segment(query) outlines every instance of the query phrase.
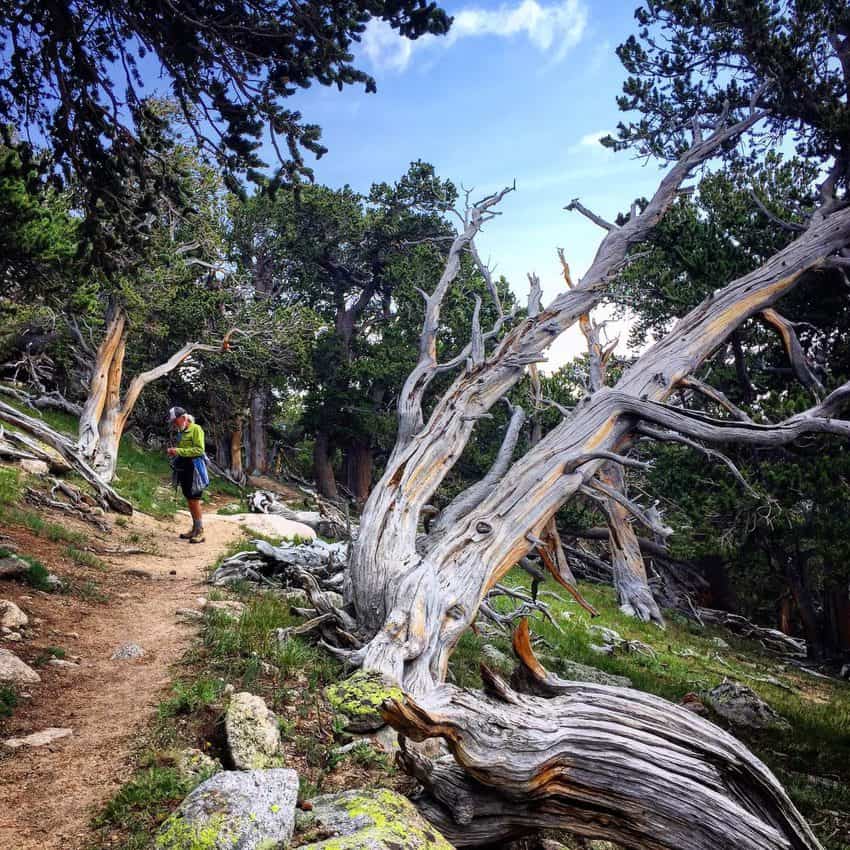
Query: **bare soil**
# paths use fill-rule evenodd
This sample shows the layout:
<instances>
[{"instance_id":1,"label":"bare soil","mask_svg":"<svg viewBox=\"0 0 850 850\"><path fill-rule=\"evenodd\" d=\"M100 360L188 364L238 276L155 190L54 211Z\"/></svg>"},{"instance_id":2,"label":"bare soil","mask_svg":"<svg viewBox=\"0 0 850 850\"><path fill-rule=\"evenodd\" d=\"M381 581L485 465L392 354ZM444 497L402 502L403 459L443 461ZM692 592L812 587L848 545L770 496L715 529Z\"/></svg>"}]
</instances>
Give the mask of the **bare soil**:
<instances>
[{"instance_id":1,"label":"bare soil","mask_svg":"<svg viewBox=\"0 0 850 850\"><path fill-rule=\"evenodd\" d=\"M13 581L0 581L0 598L14 601L30 616L30 629L24 641L0 643L37 668L43 681L30 687L10 719L0 722L0 739L23 736L50 727L70 727L74 734L45 747L10 750L0 745L0 850L81 850L91 844L90 819L129 777L134 736L148 723L174 676L171 668L185 652L196 630L175 614L180 607L197 608L197 597L205 595L204 572L243 531L211 515L206 517L206 544L191 545L176 536L190 524L187 515L160 522L138 513L106 534L56 515L52 520L88 534L93 549L143 547L147 554L100 555L107 569L76 565L66 552L67 544L51 542L20 528L3 528L3 536L16 544L21 554L34 556L71 585L71 593L47 594ZM146 653L134 660L111 660L112 653L125 643L138 643ZM66 660L79 661L77 668L56 667L44 662L56 649L64 651Z\"/></svg>"}]
</instances>

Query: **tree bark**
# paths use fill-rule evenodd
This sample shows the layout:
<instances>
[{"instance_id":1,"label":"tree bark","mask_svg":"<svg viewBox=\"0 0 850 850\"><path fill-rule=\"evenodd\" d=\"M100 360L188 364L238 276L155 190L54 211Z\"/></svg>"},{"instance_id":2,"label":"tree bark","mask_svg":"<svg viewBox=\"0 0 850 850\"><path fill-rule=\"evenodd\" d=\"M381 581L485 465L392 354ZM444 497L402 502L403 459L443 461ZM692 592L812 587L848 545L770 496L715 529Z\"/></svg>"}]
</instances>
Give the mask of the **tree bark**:
<instances>
[{"instance_id":1,"label":"tree bark","mask_svg":"<svg viewBox=\"0 0 850 850\"><path fill-rule=\"evenodd\" d=\"M229 470L234 479L239 481L243 481L245 477L242 455L243 447L243 416L238 416L235 421L233 428L230 434L229 445Z\"/></svg>"},{"instance_id":2,"label":"tree bark","mask_svg":"<svg viewBox=\"0 0 850 850\"><path fill-rule=\"evenodd\" d=\"M314 467L314 476L319 494L330 499L336 499L338 495L337 487L332 464L331 465L329 439L327 432L320 429L315 434L313 455Z\"/></svg>"},{"instance_id":3,"label":"tree bark","mask_svg":"<svg viewBox=\"0 0 850 850\"><path fill-rule=\"evenodd\" d=\"M367 499L371 489L373 466L373 450L369 444L362 440L354 440L346 449L346 461L347 485L358 504L364 504Z\"/></svg>"},{"instance_id":4,"label":"tree bark","mask_svg":"<svg viewBox=\"0 0 850 850\"><path fill-rule=\"evenodd\" d=\"M268 396L267 390L258 388L251 393L250 406L249 437L249 456L247 465L251 475L263 474L268 471L268 461L269 453L268 449L267 420Z\"/></svg>"}]
</instances>

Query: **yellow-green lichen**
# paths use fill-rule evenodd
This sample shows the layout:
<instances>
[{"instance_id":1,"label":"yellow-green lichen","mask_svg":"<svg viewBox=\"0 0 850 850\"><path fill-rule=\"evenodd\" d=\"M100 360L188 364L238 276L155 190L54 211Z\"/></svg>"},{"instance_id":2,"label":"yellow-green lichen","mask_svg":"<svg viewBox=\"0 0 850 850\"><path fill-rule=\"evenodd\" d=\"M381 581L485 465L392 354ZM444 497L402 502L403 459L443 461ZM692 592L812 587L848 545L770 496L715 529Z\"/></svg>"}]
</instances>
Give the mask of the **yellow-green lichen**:
<instances>
[{"instance_id":1,"label":"yellow-green lichen","mask_svg":"<svg viewBox=\"0 0 850 850\"><path fill-rule=\"evenodd\" d=\"M225 818L221 815L216 815L205 824L191 824L179 817L174 816L166 822L155 840L155 850L216 850L220 847L223 838L230 837L223 834Z\"/></svg>"},{"instance_id":2,"label":"yellow-green lichen","mask_svg":"<svg viewBox=\"0 0 850 850\"><path fill-rule=\"evenodd\" d=\"M406 798L386 789L349 796L340 802L351 818L365 817L373 823L350 835L337 837L303 847L302 850L361 850L365 847L400 848L404 850L452 850L452 846L438 831L425 821L412 804Z\"/></svg>"},{"instance_id":3,"label":"yellow-green lichen","mask_svg":"<svg viewBox=\"0 0 850 850\"><path fill-rule=\"evenodd\" d=\"M361 670L346 680L330 686L327 690L327 697L333 708L352 718L379 713L380 707L388 700L402 701L403 693L400 688L387 682L379 672Z\"/></svg>"}]
</instances>

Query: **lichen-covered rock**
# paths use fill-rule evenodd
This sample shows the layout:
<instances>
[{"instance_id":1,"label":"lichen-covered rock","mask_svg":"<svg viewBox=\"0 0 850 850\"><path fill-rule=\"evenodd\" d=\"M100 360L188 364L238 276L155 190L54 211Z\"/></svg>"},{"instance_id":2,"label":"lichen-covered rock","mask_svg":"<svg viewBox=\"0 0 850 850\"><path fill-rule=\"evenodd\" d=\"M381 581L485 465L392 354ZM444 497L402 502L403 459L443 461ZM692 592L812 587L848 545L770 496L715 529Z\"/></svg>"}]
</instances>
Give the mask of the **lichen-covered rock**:
<instances>
[{"instance_id":1,"label":"lichen-covered rock","mask_svg":"<svg viewBox=\"0 0 850 850\"><path fill-rule=\"evenodd\" d=\"M498 672L508 675L512 672L515 664L509 656L491 644L486 644L482 646L481 653L486 662Z\"/></svg>"},{"instance_id":2,"label":"lichen-covered rock","mask_svg":"<svg viewBox=\"0 0 850 850\"><path fill-rule=\"evenodd\" d=\"M115 650L111 656L111 660L127 660L139 658L145 656L145 651L140 645L133 643L126 643Z\"/></svg>"},{"instance_id":3,"label":"lichen-covered rock","mask_svg":"<svg viewBox=\"0 0 850 850\"><path fill-rule=\"evenodd\" d=\"M12 629L19 629L28 625L29 619L25 613L12 601L0 599L0 626Z\"/></svg>"},{"instance_id":4,"label":"lichen-covered rock","mask_svg":"<svg viewBox=\"0 0 850 850\"><path fill-rule=\"evenodd\" d=\"M560 676L566 680L588 682L597 684L621 687L631 687L632 683L628 677L608 673L588 665L561 658L558 662L558 671Z\"/></svg>"},{"instance_id":5,"label":"lichen-covered rock","mask_svg":"<svg viewBox=\"0 0 850 850\"><path fill-rule=\"evenodd\" d=\"M348 679L328 687L326 693L331 706L346 718L348 732L365 732L377 730L385 724L380 712L381 704L390 699L401 701L403 697L401 689L391 680L376 671L360 670Z\"/></svg>"},{"instance_id":6,"label":"lichen-covered rock","mask_svg":"<svg viewBox=\"0 0 850 850\"><path fill-rule=\"evenodd\" d=\"M154 841L154 850L264 850L287 845L292 836L299 781L296 771L283 769L244 771L223 771L210 778L189 794L174 814L166 820Z\"/></svg>"},{"instance_id":7,"label":"lichen-covered rock","mask_svg":"<svg viewBox=\"0 0 850 850\"><path fill-rule=\"evenodd\" d=\"M307 818L299 819L299 827L302 831L302 837L309 840L311 832L325 836L324 840L302 846L300 850L452 850L452 845L424 818L406 797L385 789L352 791L323 795L310 799L313 807Z\"/></svg>"},{"instance_id":8,"label":"lichen-covered rock","mask_svg":"<svg viewBox=\"0 0 850 850\"><path fill-rule=\"evenodd\" d=\"M726 679L709 693L706 699L717 714L736 726L761 729L766 728L790 728L788 722L783 718L753 691L748 687Z\"/></svg>"},{"instance_id":9,"label":"lichen-covered rock","mask_svg":"<svg viewBox=\"0 0 850 850\"><path fill-rule=\"evenodd\" d=\"M5 579L19 578L25 574L30 568L29 563L9 551L8 545L4 545L3 549L8 553L0 558L0 578Z\"/></svg>"},{"instance_id":10,"label":"lichen-covered rock","mask_svg":"<svg viewBox=\"0 0 850 850\"><path fill-rule=\"evenodd\" d=\"M241 770L253 770L280 765L280 733L277 717L266 705L262 698L247 692L240 692L232 696L226 713L225 726L229 751L235 767Z\"/></svg>"},{"instance_id":11,"label":"lichen-covered rock","mask_svg":"<svg viewBox=\"0 0 850 850\"><path fill-rule=\"evenodd\" d=\"M177 754L175 766L182 777L199 781L209 778L222 768L216 760L197 748L185 748Z\"/></svg>"},{"instance_id":12,"label":"lichen-covered rock","mask_svg":"<svg viewBox=\"0 0 850 850\"><path fill-rule=\"evenodd\" d=\"M41 681L40 676L16 655L8 650L0 648L0 682L15 684L34 684Z\"/></svg>"}]
</instances>

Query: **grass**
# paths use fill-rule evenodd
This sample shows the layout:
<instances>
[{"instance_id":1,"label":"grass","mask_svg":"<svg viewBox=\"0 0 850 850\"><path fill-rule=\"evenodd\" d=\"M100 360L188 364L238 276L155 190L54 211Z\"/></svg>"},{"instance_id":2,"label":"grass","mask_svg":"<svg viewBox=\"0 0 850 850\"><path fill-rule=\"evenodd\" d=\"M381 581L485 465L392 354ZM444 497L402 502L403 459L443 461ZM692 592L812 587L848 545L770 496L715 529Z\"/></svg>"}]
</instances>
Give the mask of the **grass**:
<instances>
[{"instance_id":1,"label":"grass","mask_svg":"<svg viewBox=\"0 0 850 850\"><path fill-rule=\"evenodd\" d=\"M129 782L125 784L109 802L102 813L93 820L93 825L105 839L114 831L120 831L122 835L121 850L148 850L153 835L160 825L190 791L199 784L200 779L183 776L175 767L156 763L156 756L148 755L148 765L139 770ZM105 842L102 846L114 846Z\"/></svg>"},{"instance_id":2,"label":"grass","mask_svg":"<svg viewBox=\"0 0 850 850\"><path fill-rule=\"evenodd\" d=\"M182 714L193 713L204 707L213 704L220 696L225 683L220 679L212 679L203 677L186 682L179 680L172 685L172 696L159 703L157 713L158 719L163 720Z\"/></svg>"},{"instance_id":3,"label":"grass","mask_svg":"<svg viewBox=\"0 0 850 850\"><path fill-rule=\"evenodd\" d=\"M0 718L9 718L13 713L18 701L17 691L12 685L4 684L0 684Z\"/></svg>"},{"instance_id":4,"label":"grass","mask_svg":"<svg viewBox=\"0 0 850 850\"><path fill-rule=\"evenodd\" d=\"M91 552L81 550L70 544L65 550L65 555L75 563L81 566L86 566L103 571L107 570L107 566L104 561Z\"/></svg>"},{"instance_id":5,"label":"grass","mask_svg":"<svg viewBox=\"0 0 850 850\"><path fill-rule=\"evenodd\" d=\"M635 687L678 703L686 693L705 694L728 677L752 688L791 724L791 731L731 729L778 775L792 799L813 825L827 850L850 850L850 684L835 680L815 679L747 641L740 640L720 629L704 629L686 619L669 618L666 631L625 616L618 609L613 588L582 584L581 593L601 614L591 623L613 629L628 640L638 640L654 648L655 657L620 651L611 656L601 655L591 649L590 617L573 603L544 597L561 631L542 619L534 619L531 631L548 645L537 649L546 666L559 673L558 658L584 663L605 671L629 677ZM474 688L480 685L479 663L482 644L489 643L510 655L509 641L484 639L468 632L462 637L449 666L457 684ZM527 575L516 570L507 576L504 583L528 587ZM812 773L836 784L823 786L811 781ZM721 637L730 648L720 650L712 639ZM786 688L759 680L771 675ZM497 607L514 607L505 600L497 600ZM827 813L837 812L838 822Z\"/></svg>"}]
</instances>

